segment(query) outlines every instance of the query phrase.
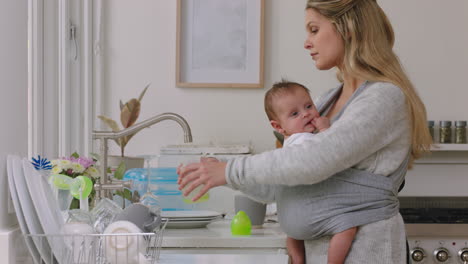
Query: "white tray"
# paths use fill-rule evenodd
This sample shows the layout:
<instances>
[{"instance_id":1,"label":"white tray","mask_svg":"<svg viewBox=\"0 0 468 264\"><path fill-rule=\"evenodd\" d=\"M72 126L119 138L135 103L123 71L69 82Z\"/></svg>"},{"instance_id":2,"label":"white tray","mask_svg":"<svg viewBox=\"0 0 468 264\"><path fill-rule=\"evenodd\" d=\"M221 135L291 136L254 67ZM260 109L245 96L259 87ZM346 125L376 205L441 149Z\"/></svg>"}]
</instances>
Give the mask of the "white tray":
<instances>
[{"instance_id":1,"label":"white tray","mask_svg":"<svg viewBox=\"0 0 468 264\"><path fill-rule=\"evenodd\" d=\"M204 145L184 144L179 145L169 145L161 148L160 151L161 154L195 154L203 155L218 154L247 154L251 152L249 145Z\"/></svg>"}]
</instances>

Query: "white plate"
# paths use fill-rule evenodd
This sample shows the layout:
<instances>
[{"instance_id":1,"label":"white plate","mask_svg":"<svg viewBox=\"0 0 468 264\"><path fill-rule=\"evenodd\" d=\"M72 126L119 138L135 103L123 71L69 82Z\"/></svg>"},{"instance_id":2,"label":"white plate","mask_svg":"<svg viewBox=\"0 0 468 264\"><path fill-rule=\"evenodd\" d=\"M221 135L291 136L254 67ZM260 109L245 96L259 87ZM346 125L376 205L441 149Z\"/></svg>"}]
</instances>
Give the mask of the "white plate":
<instances>
[{"instance_id":1,"label":"white plate","mask_svg":"<svg viewBox=\"0 0 468 264\"><path fill-rule=\"evenodd\" d=\"M162 217L171 219L172 218L212 218L217 217L222 215L219 212L203 210L194 210L192 211L163 211L161 214Z\"/></svg>"},{"instance_id":2,"label":"white plate","mask_svg":"<svg viewBox=\"0 0 468 264\"><path fill-rule=\"evenodd\" d=\"M55 235L60 234L60 231L64 223L58 203L54 196L51 188L45 176L42 176L27 159L23 159L23 168L25 175L29 192L30 192L36 211L45 234L50 235ZM61 237L48 237L47 238L54 254L58 261L66 259L64 254L67 253L64 247L64 241L62 241Z\"/></svg>"},{"instance_id":3,"label":"white plate","mask_svg":"<svg viewBox=\"0 0 468 264\"><path fill-rule=\"evenodd\" d=\"M216 219L221 218L223 218L222 214L217 216L203 217L165 217L168 219L172 221L204 221Z\"/></svg>"},{"instance_id":4,"label":"white plate","mask_svg":"<svg viewBox=\"0 0 468 264\"><path fill-rule=\"evenodd\" d=\"M33 200L27 187L27 180L26 180L22 164L21 158L17 157L12 160L14 180L15 187L18 195L19 200L21 205L21 209L25 220L30 234L43 234L44 232L39 220L36 210L34 206ZM50 245L46 242L44 243L43 239L39 238L32 238L33 241L40 253L42 257L46 263L52 263L51 259L49 258L51 249L50 250Z\"/></svg>"},{"instance_id":5,"label":"white plate","mask_svg":"<svg viewBox=\"0 0 468 264\"><path fill-rule=\"evenodd\" d=\"M210 222L211 224L212 220L202 221L177 221L173 222L169 220L169 221L167 224L166 228L177 228L181 229L196 228L201 228L206 227Z\"/></svg>"},{"instance_id":6,"label":"white plate","mask_svg":"<svg viewBox=\"0 0 468 264\"><path fill-rule=\"evenodd\" d=\"M30 233L30 230L27 225L25 217L23 213L23 208L29 207L26 204L24 205L20 202L19 197L17 190L15 180L19 181L20 176L24 179L22 175L15 174L14 175L14 170L21 170L21 174L22 174L22 166L20 157L16 156L8 155L7 160L7 165L8 183L13 203L16 213L20 228L24 237L26 245L33 258L34 263L39 263L41 259L38 249L34 243L30 238L24 236L25 235ZM26 189L25 192L21 193L30 196ZM29 196L29 202L31 202L30 206L32 206L32 202ZM28 220L33 221L29 217ZM14 166L16 162L16 167Z\"/></svg>"},{"instance_id":7,"label":"white plate","mask_svg":"<svg viewBox=\"0 0 468 264\"><path fill-rule=\"evenodd\" d=\"M215 217L213 218L167 218L168 220L172 222L183 221L209 221L214 220L219 218L220 219L222 218L220 217Z\"/></svg>"}]
</instances>

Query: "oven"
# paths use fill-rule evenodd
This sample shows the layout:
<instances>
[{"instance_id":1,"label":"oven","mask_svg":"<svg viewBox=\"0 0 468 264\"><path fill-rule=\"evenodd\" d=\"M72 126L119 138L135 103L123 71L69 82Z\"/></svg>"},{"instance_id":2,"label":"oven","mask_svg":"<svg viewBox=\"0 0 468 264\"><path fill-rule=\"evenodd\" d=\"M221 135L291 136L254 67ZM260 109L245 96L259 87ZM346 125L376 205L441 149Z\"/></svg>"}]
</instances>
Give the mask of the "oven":
<instances>
[{"instance_id":1,"label":"oven","mask_svg":"<svg viewBox=\"0 0 468 264\"><path fill-rule=\"evenodd\" d=\"M410 258L414 264L431 264L436 263L453 264L468 263L468 197L399 197L400 203L400 212L404 220L408 239L410 254Z\"/></svg>"}]
</instances>

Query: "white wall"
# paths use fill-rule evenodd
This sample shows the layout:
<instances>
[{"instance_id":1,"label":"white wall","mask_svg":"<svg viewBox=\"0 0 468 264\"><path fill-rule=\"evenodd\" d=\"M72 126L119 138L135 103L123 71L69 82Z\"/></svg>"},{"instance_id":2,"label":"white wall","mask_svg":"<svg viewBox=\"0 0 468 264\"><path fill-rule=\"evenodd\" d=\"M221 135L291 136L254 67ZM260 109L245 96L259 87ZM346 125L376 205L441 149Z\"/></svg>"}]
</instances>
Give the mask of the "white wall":
<instances>
[{"instance_id":1,"label":"white wall","mask_svg":"<svg viewBox=\"0 0 468 264\"><path fill-rule=\"evenodd\" d=\"M265 89L191 88L175 88L176 16L176 1L170 0L162 1L143 0L133 1L115 0L103 2L104 12L103 22L104 34L104 88L108 96L105 101L105 113L114 118L118 117L118 101L136 97L147 83L153 83L142 103L141 120L162 112L173 111L186 117L193 129L194 141L200 143L215 142L252 142L257 152L273 148L273 137L264 113L262 103L264 92L273 82L285 77L307 84L316 95L336 85L333 71L320 72L315 69L312 61L303 48L304 33L303 16L304 0L285 1L277 0L266 0L265 21ZM450 8L438 0L382 0L378 1L387 13L395 28L397 40L396 50L427 105L429 119L467 119L463 98L468 95L468 90L463 88L465 75L468 68L468 53L464 51L468 44L468 33L465 29L468 21L468 7L464 0L451 0ZM129 155L156 152L161 145L182 142L181 132L176 124L159 124L135 137L128 146Z\"/></svg>"},{"instance_id":2,"label":"white wall","mask_svg":"<svg viewBox=\"0 0 468 264\"><path fill-rule=\"evenodd\" d=\"M319 94L337 85L333 71L318 72L303 47L304 36L303 11L306 0L266 0L265 9L265 89L191 88L175 88L176 20L176 0L140 0L136 1L114 0L104 2L103 30L104 34L104 66L103 87L106 95L104 109L105 114L117 119L119 112L118 102L137 97L146 83L153 83L142 103L140 121L162 112L174 111L185 117L191 125L195 143L238 143L251 142L256 153L274 148L274 139L263 109L263 97L266 90L272 83L283 77L307 84L314 94ZM468 120L466 101L468 94L465 78L468 72L468 30L468 5L465 0L450 0L450 5L438 0L378 0L394 25L397 40L395 48L426 105L429 119L438 120ZM158 124L134 137L127 147L128 155L155 154L162 145L182 143L182 132L176 124L168 122ZM410 175L415 182L408 185L410 190L429 173L436 179L435 170L417 167ZM464 168L446 167L443 172L462 177ZM462 187L456 186L454 195L466 194ZM113 152L118 153L115 144L111 143ZM436 165L439 170L444 167Z\"/></svg>"},{"instance_id":3,"label":"white wall","mask_svg":"<svg viewBox=\"0 0 468 264\"><path fill-rule=\"evenodd\" d=\"M119 110L118 103L121 98L124 102L133 97L137 97L146 83L153 83L142 102L141 121L159 113L171 111L178 113L185 117L191 126L195 143L221 142L226 143L238 143L251 142L256 151L263 151L274 147L274 138L263 109L263 96L266 89L190 88L179 88L175 86L176 20L176 0L161 1L141 0L132 2L118 1L104 1L104 88L108 96L105 101L105 112L113 118L118 118ZM318 73L302 47L304 38L302 11L304 6L303 1L270 1L266 2L265 41L265 88L283 76L306 83L319 93L335 85L334 73ZM167 144L182 143L182 132L175 123L168 122L158 124L134 137L126 149L129 154L157 153L160 146ZM320 86L313 81L321 78Z\"/></svg>"},{"instance_id":4,"label":"white wall","mask_svg":"<svg viewBox=\"0 0 468 264\"><path fill-rule=\"evenodd\" d=\"M3 117L0 133L0 262L12 264L15 263L16 252L21 251L16 241L20 233L17 227L13 226L16 224L16 214L8 212L9 194L8 189L6 160L7 154L17 154L26 157L28 149L27 110L27 86L28 82L27 77L27 0L21 0L19 1L0 1L0 30L1 34L0 49L0 90L2 95L0 97L0 111Z\"/></svg>"},{"instance_id":5,"label":"white wall","mask_svg":"<svg viewBox=\"0 0 468 264\"><path fill-rule=\"evenodd\" d=\"M396 51L414 83L426 105L429 119L438 120L466 120L468 116L466 105L466 99L468 95L468 90L465 85L468 72L468 54L467 50L468 40L468 32L466 28L468 24L468 2L463 0L450 1L450 5L443 1L431 0L415 0L411 1L397 0L378 1L386 11L395 28L397 38L396 45Z\"/></svg>"},{"instance_id":6,"label":"white wall","mask_svg":"<svg viewBox=\"0 0 468 264\"><path fill-rule=\"evenodd\" d=\"M0 230L7 228L16 222L14 214L8 214L7 210L8 206L7 202L8 192L6 165L6 158L7 154L15 154L23 156L27 155L28 138L27 123L28 119L27 112L28 108L27 95L27 0L19 1L2 1L0 5L0 32L2 32L2 38L0 42L0 88L2 94L0 97L0 112L3 116L2 127L0 131Z\"/></svg>"}]
</instances>

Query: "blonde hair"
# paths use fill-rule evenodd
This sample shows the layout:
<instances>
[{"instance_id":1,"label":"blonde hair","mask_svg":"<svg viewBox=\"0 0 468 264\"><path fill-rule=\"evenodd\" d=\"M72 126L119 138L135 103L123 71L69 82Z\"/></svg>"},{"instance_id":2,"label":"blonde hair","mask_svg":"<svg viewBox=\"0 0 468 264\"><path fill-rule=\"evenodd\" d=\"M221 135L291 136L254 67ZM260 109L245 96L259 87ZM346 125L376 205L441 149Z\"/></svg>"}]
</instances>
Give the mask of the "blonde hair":
<instances>
[{"instance_id":1,"label":"blonde hair","mask_svg":"<svg viewBox=\"0 0 468 264\"><path fill-rule=\"evenodd\" d=\"M344 41L345 49L343 64L337 73L337 77L342 83L344 73L362 80L388 82L400 87L405 96L411 131L411 157L410 166L414 159L418 159L424 152L429 152L432 139L427 127L426 108L404 70L397 56L393 51L395 38L393 29L387 17L375 0L308 0L306 9L313 9L330 20Z\"/></svg>"},{"instance_id":2,"label":"blonde hair","mask_svg":"<svg viewBox=\"0 0 468 264\"><path fill-rule=\"evenodd\" d=\"M277 114L274 108L274 100L279 97L286 94L291 93L297 89L303 89L310 95L310 91L304 85L294 82L288 81L283 79L281 81L274 83L270 89L266 92L264 99L264 105L265 111L269 120L277 120Z\"/></svg>"}]
</instances>

